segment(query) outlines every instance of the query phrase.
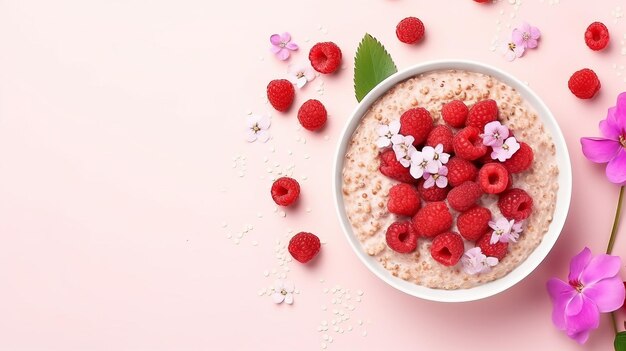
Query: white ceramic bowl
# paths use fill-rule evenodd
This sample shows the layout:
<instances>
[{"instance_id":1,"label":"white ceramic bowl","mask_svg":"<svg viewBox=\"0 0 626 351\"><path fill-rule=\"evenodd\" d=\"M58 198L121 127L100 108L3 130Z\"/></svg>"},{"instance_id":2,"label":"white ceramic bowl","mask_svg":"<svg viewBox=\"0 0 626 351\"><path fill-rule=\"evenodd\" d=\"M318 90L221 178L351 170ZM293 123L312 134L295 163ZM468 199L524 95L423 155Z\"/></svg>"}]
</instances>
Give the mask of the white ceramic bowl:
<instances>
[{"instance_id":1,"label":"white ceramic bowl","mask_svg":"<svg viewBox=\"0 0 626 351\"><path fill-rule=\"evenodd\" d=\"M333 186L336 208L343 230L352 248L363 263L378 277L393 287L410 295L429 300L445 302L460 302L476 300L491 296L510 288L531 273L549 253L559 236L565 222L571 200L572 178L571 164L566 144L560 128L549 109L535 93L524 83L512 76L496 68L481 63L462 60L441 60L421 63L397 73L384 80L365 96L353 112L342 132L339 144L336 151L333 173ZM556 156L559 169L557 201L552 223L540 244L526 260L504 277L491 282L468 289L448 290L434 289L418 285L393 276L374 258L365 253L358 238L354 235L345 211L342 189L342 173L347 145L360 121L372 104L396 84L422 73L445 69L454 69L472 71L490 75L515 89L533 106L546 127L552 135L556 148Z\"/></svg>"}]
</instances>

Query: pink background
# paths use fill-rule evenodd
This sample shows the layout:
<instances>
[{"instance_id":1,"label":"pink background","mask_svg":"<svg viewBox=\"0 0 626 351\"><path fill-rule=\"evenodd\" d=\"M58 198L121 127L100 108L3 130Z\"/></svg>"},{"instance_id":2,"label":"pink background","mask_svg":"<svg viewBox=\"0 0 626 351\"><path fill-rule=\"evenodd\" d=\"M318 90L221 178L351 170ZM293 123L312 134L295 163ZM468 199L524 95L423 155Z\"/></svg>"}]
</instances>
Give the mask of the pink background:
<instances>
[{"instance_id":1,"label":"pink background","mask_svg":"<svg viewBox=\"0 0 626 351\"><path fill-rule=\"evenodd\" d=\"M564 0L554 5L548 0L525 0L516 12L508 0L482 6L469 0L426 1L390 0L147 1L73 0L51 1L0 1L0 350L319 350L324 339L317 326L333 319L332 288L336 286L365 293L339 334L330 327L328 349L525 350L532 348L567 350L610 350L612 334L607 315L586 346L580 346L552 327L545 283L550 276L565 277L570 257L587 245L596 253L604 251L619 189L605 181L602 167L588 163L580 153L579 137L597 134L597 123L625 88L622 51L626 20L612 15L620 0ZM384 42L400 69L425 60L445 58L473 59L497 66L528 82L554 112L566 136L574 168L574 192L569 218L559 242L544 263L522 283L491 299L463 304L445 304L422 301L389 288L361 265L343 237L332 205L331 164L338 133L356 104L352 86L352 63L355 47L366 31ZM269 34L289 30L301 48L289 62L302 62L315 41L332 40L343 49L345 70L336 75L320 77L298 93L296 104L315 97L325 103L331 115L327 128L318 134L299 130L294 108L287 114L274 113L263 99L268 80L285 76L287 66L268 53ZM291 261L288 273L277 264L274 241L301 230L315 232L326 242L315 264L304 266ZM540 48L509 64L489 48L494 35L506 33L523 19L542 29ZM300 206L276 213L268 193L272 174L291 166L303 189ZM586 66L595 70L602 80L602 93L592 101L580 101L570 94L565 83L572 72ZM261 290L274 282L272 268L285 273L299 290L294 305L275 305ZM414 48L398 42L394 34L396 22L409 15L421 17L427 28L427 40ZM271 141L266 144L244 142L246 113L272 113ZM613 37L610 48L598 54L586 48L582 38L586 26L595 19L607 24ZM623 255L626 241L622 230L614 253ZM235 244L243 225L253 227ZM316 91L323 80L323 96Z\"/></svg>"}]
</instances>

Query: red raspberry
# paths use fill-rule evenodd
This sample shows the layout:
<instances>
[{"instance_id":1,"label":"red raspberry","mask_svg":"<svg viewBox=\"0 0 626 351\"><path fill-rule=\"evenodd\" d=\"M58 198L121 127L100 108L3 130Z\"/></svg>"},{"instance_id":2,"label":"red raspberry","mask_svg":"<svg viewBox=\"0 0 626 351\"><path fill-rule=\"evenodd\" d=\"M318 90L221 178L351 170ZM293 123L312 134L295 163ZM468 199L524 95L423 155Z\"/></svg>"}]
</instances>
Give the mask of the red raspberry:
<instances>
[{"instance_id":1,"label":"red raspberry","mask_svg":"<svg viewBox=\"0 0 626 351\"><path fill-rule=\"evenodd\" d=\"M333 73L340 67L342 60L342 53L339 47L334 42L322 42L314 45L310 50L309 55L309 59L313 68L320 73L327 74Z\"/></svg>"},{"instance_id":2,"label":"red raspberry","mask_svg":"<svg viewBox=\"0 0 626 351\"><path fill-rule=\"evenodd\" d=\"M453 140L454 151L457 156L470 161L475 160L486 154L488 150L486 146L484 145L480 136L481 130L476 127L468 126L457 133Z\"/></svg>"},{"instance_id":3,"label":"red raspberry","mask_svg":"<svg viewBox=\"0 0 626 351\"><path fill-rule=\"evenodd\" d=\"M486 154L479 158L475 160L475 163L478 165L484 165L489 163L496 162L496 160L492 159L491 156L491 152L488 151Z\"/></svg>"},{"instance_id":4,"label":"red raspberry","mask_svg":"<svg viewBox=\"0 0 626 351\"><path fill-rule=\"evenodd\" d=\"M421 198L428 202L444 201L446 198L449 191L448 187L444 188L440 188L436 186L431 187L427 189L423 187L425 180L421 179L418 183L417 188Z\"/></svg>"},{"instance_id":5,"label":"red raspberry","mask_svg":"<svg viewBox=\"0 0 626 351\"><path fill-rule=\"evenodd\" d=\"M476 183L471 181L467 181L452 189L448 194L447 200L450 207L458 211L462 212L467 210L473 206L476 202L482 195L482 192L479 185Z\"/></svg>"},{"instance_id":6,"label":"red raspberry","mask_svg":"<svg viewBox=\"0 0 626 351\"><path fill-rule=\"evenodd\" d=\"M300 123L306 130L314 131L318 130L324 126L327 120L327 112L323 104L319 101L314 99L310 99L304 103L300 108L297 116Z\"/></svg>"},{"instance_id":7,"label":"red raspberry","mask_svg":"<svg viewBox=\"0 0 626 351\"><path fill-rule=\"evenodd\" d=\"M487 3L492 1L490 0L474 0L475 2L482 3Z\"/></svg>"},{"instance_id":8,"label":"red raspberry","mask_svg":"<svg viewBox=\"0 0 626 351\"><path fill-rule=\"evenodd\" d=\"M413 44L418 42L422 40L424 36L425 32L425 28L422 21L415 17L407 17L399 22L396 28L396 34L399 40L404 43L409 44Z\"/></svg>"},{"instance_id":9,"label":"red raspberry","mask_svg":"<svg viewBox=\"0 0 626 351\"><path fill-rule=\"evenodd\" d=\"M607 27L603 23L599 22L594 22L586 29L585 36L585 42L589 48L595 51L602 50L608 45L610 36Z\"/></svg>"},{"instance_id":10,"label":"red raspberry","mask_svg":"<svg viewBox=\"0 0 626 351\"><path fill-rule=\"evenodd\" d=\"M457 226L460 233L466 240L474 241L480 238L482 234L486 232L489 228L488 224L491 219L491 213L489 209L479 206L475 206L464 212L457 217Z\"/></svg>"},{"instance_id":11,"label":"red raspberry","mask_svg":"<svg viewBox=\"0 0 626 351\"><path fill-rule=\"evenodd\" d=\"M476 103L469 110L466 122L467 126L472 126L478 128L482 132L486 124L490 122L495 121L498 119L499 112L497 104L494 100L490 99L486 99L488 100L483 100Z\"/></svg>"},{"instance_id":12,"label":"red raspberry","mask_svg":"<svg viewBox=\"0 0 626 351\"><path fill-rule=\"evenodd\" d=\"M434 147L439 144L443 144L443 150L445 153L449 153L453 152L453 133L450 128L444 125L438 125L432 129L428 136L425 144Z\"/></svg>"},{"instance_id":13,"label":"red raspberry","mask_svg":"<svg viewBox=\"0 0 626 351\"><path fill-rule=\"evenodd\" d=\"M530 216L532 212L533 200L527 192L518 188L513 188L500 195L498 202L498 206L501 212L506 218L518 221L524 220Z\"/></svg>"},{"instance_id":14,"label":"red raspberry","mask_svg":"<svg viewBox=\"0 0 626 351\"><path fill-rule=\"evenodd\" d=\"M300 185L295 179L287 177L281 177L274 181L271 188L271 196L275 203L281 206L288 206L294 203L298 199L300 192Z\"/></svg>"},{"instance_id":15,"label":"red raspberry","mask_svg":"<svg viewBox=\"0 0 626 351\"><path fill-rule=\"evenodd\" d=\"M302 263L306 263L315 257L319 252L321 247L319 238L315 235L310 233L304 232L300 232L292 237L288 245L288 250L292 257L298 261Z\"/></svg>"},{"instance_id":16,"label":"red raspberry","mask_svg":"<svg viewBox=\"0 0 626 351\"><path fill-rule=\"evenodd\" d=\"M409 253L414 251L417 246L418 234L410 221L403 221L401 222L393 222L388 228L386 232L386 241L388 246L393 250L399 253Z\"/></svg>"},{"instance_id":17,"label":"red raspberry","mask_svg":"<svg viewBox=\"0 0 626 351\"><path fill-rule=\"evenodd\" d=\"M469 110L463 101L458 100L454 100L450 102L445 104L444 104L441 111L443 120L449 125L456 128L461 128L465 125Z\"/></svg>"},{"instance_id":18,"label":"red raspberry","mask_svg":"<svg viewBox=\"0 0 626 351\"><path fill-rule=\"evenodd\" d=\"M405 136L413 136L415 139L413 145L419 145L424 143L433 127L433 120L429 111L423 108L414 108L406 111L401 115L400 120L401 127L399 133Z\"/></svg>"},{"instance_id":19,"label":"red raspberry","mask_svg":"<svg viewBox=\"0 0 626 351\"><path fill-rule=\"evenodd\" d=\"M430 250L432 257L438 262L445 266L453 266L457 264L464 252L464 242L459 234L452 232L446 232L436 236L433 240Z\"/></svg>"},{"instance_id":20,"label":"red raspberry","mask_svg":"<svg viewBox=\"0 0 626 351\"><path fill-rule=\"evenodd\" d=\"M451 157L446 165L448 169L448 174L447 176L449 184L453 187L458 186L466 181L472 181L476 180L478 174L478 170L476 166L471 162L461 158L457 157Z\"/></svg>"},{"instance_id":21,"label":"red raspberry","mask_svg":"<svg viewBox=\"0 0 626 351\"><path fill-rule=\"evenodd\" d=\"M574 73L570 78L568 82L568 86L571 92L577 97L581 99L590 99L594 97L601 87L601 83L598 78L596 74L593 70L585 68Z\"/></svg>"},{"instance_id":22,"label":"red raspberry","mask_svg":"<svg viewBox=\"0 0 626 351\"><path fill-rule=\"evenodd\" d=\"M451 214L445 202L431 202L424 205L417 213L412 220L416 230L419 235L429 237L433 237L440 233L448 230L451 228L453 219Z\"/></svg>"},{"instance_id":23,"label":"red raspberry","mask_svg":"<svg viewBox=\"0 0 626 351\"><path fill-rule=\"evenodd\" d=\"M483 192L490 194L498 194L506 190L507 186L509 182L509 173L506 168L502 164L493 162L484 165L480 170L478 176L478 182Z\"/></svg>"},{"instance_id":24,"label":"red raspberry","mask_svg":"<svg viewBox=\"0 0 626 351\"><path fill-rule=\"evenodd\" d=\"M285 79L280 79L278 80L273 80L268 84L267 89L267 97L270 103L277 111L284 112L288 110L291 106L294 100L295 95L295 91L292 83Z\"/></svg>"},{"instance_id":25,"label":"red raspberry","mask_svg":"<svg viewBox=\"0 0 626 351\"><path fill-rule=\"evenodd\" d=\"M418 191L413 185L402 183L393 186L389 191L389 197L387 205L389 212L399 215L412 216L420 209L421 203Z\"/></svg>"},{"instance_id":26,"label":"red raspberry","mask_svg":"<svg viewBox=\"0 0 626 351\"><path fill-rule=\"evenodd\" d=\"M494 244L490 244L491 237L492 235L492 231L488 231L476 242L476 246L480 247L483 254L489 257L495 257L499 259L497 260L501 260L506 256L508 252L508 243L498 242Z\"/></svg>"},{"instance_id":27,"label":"red raspberry","mask_svg":"<svg viewBox=\"0 0 626 351\"><path fill-rule=\"evenodd\" d=\"M382 174L388 177L399 181L405 183L415 183L418 181L410 175L409 168L405 168L397 159L395 154L393 150L390 149L385 151L381 154L381 161L379 169Z\"/></svg>"},{"instance_id":28,"label":"red raspberry","mask_svg":"<svg viewBox=\"0 0 626 351\"><path fill-rule=\"evenodd\" d=\"M527 144L523 142L520 142L520 149L513 154L511 158L502 163L505 168L511 173L519 173L524 171L528 169L532 164L534 157L533 151L531 147Z\"/></svg>"}]
</instances>

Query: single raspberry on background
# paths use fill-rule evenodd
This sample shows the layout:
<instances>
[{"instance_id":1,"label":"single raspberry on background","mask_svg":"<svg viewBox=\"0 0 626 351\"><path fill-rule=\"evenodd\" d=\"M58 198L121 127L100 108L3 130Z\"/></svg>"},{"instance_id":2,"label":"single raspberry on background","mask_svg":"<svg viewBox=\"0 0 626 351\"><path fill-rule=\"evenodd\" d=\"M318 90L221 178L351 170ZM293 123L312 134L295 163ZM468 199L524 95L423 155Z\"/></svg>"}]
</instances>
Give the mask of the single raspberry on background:
<instances>
[{"instance_id":1,"label":"single raspberry on background","mask_svg":"<svg viewBox=\"0 0 626 351\"><path fill-rule=\"evenodd\" d=\"M454 137L453 143L455 154L459 157L470 161L478 159L487 153L487 146L484 145L480 136L481 132L479 128L473 126L469 126L459 131Z\"/></svg>"},{"instance_id":2,"label":"single raspberry on background","mask_svg":"<svg viewBox=\"0 0 626 351\"><path fill-rule=\"evenodd\" d=\"M447 200L450 207L458 211L462 212L467 210L474 206L477 201L482 195L483 193L480 187L477 183L471 181L467 181L452 189L448 194Z\"/></svg>"},{"instance_id":3,"label":"single raspberry on background","mask_svg":"<svg viewBox=\"0 0 626 351\"><path fill-rule=\"evenodd\" d=\"M466 123L467 126L472 126L478 128L481 133L484 129L484 126L488 123L494 121L498 119L499 112L497 104L493 99L489 99L476 102L469 110Z\"/></svg>"},{"instance_id":4,"label":"single raspberry on background","mask_svg":"<svg viewBox=\"0 0 626 351\"><path fill-rule=\"evenodd\" d=\"M288 110L291 106L294 100L295 95L295 91L292 83L285 79L279 79L277 80L273 80L268 84L267 89L267 97L270 103L277 111L284 112Z\"/></svg>"},{"instance_id":5,"label":"single raspberry on background","mask_svg":"<svg viewBox=\"0 0 626 351\"><path fill-rule=\"evenodd\" d=\"M573 94L577 97L581 99L590 99L594 97L601 87L601 83L598 77L594 71L590 69L585 68L574 73L570 78L568 82L568 87Z\"/></svg>"},{"instance_id":6,"label":"single raspberry on background","mask_svg":"<svg viewBox=\"0 0 626 351\"><path fill-rule=\"evenodd\" d=\"M412 216L420 209L421 203L418 191L414 186L405 183L401 183L393 186L389 191L389 196L387 206L389 212L399 215Z\"/></svg>"},{"instance_id":7,"label":"single raspberry on background","mask_svg":"<svg viewBox=\"0 0 626 351\"><path fill-rule=\"evenodd\" d=\"M533 200L527 192L518 188L513 188L501 194L498 202L498 206L501 212L506 218L515 220L516 221L520 221L528 218L532 214Z\"/></svg>"},{"instance_id":8,"label":"single raspberry on background","mask_svg":"<svg viewBox=\"0 0 626 351\"><path fill-rule=\"evenodd\" d=\"M464 252L464 244L460 235L453 232L446 232L436 236L433 240L430 250L432 257L438 262L446 266L453 266L457 264Z\"/></svg>"},{"instance_id":9,"label":"single raspberry on background","mask_svg":"<svg viewBox=\"0 0 626 351\"><path fill-rule=\"evenodd\" d=\"M608 29L603 23L599 22L594 22L589 25L585 32L585 42L587 46L591 49L595 51L602 50L608 45L610 37Z\"/></svg>"},{"instance_id":10,"label":"single raspberry on background","mask_svg":"<svg viewBox=\"0 0 626 351\"><path fill-rule=\"evenodd\" d=\"M492 245L490 242L492 234L492 231L488 231L476 242L476 246L480 247L483 254L489 257L495 257L499 259L497 260L501 260L506 256L508 252L508 243L498 242Z\"/></svg>"},{"instance_id":11,"label":"single raspberry on background","mask_svg":"<svg viewBox=\"0 0 626 351\"><path fill-rule=\"evenodd\" d=\"M440 233L448 230L451 228L453 219L451 214L445 202L431 202L425 204L412 219L413 224L419 235L427 237L433 237Z\"/></svg>"},{"instance_id":12,"label":"single raspberry on background","mask_svg":"<svg viewBox=\"0 0 626 351\"><path fill-rule=\"evenodd\" d=\"M314 45L310 50L309 55L309 59L313 68L317 71L324 74L330 74L335 72L340 67L342 60L342 53L339 47L334 42L321 42Z\"/></svg>"},{"instance_id":13,"label":"single raspberry on background","mask_svg":"<svg viewBox=\"0 0 626 351\"><path fill-rule=\"evenodd\" d=\"M490 210L484 207L479 206L475 206L457 216L457 225L459 232L466 240L475 241L481 237L489 228L488 224L492 215Z\"/></svg>"},{"instance_id":14,"label":"single raspberry on background","mask_svg":"<svg viewBox=\"0 0 626 351\"><path fill-rule=\"evenodd\" d=\"M478 182L483 192L490 194L498 194L504 191L509 183L509 173L506 167L499 163L494 162L486 164L479 170L478 177Z\"/></svg>"},{"instance_id":15,"label":"single raspberry on background","mask_svg":"<svg viewBox=\"0 0 626 351\"><path fill-rule=\"evenodd\" d=\"M288 250L292 257L298 261L302 263L306 263L313 259L319 252L321 247L319 238L315 235L311 233L304 232L300 232L293 236L290 240L288 246Z\"/></svg>"},{"instance_id":16,"label":"single raspberry on background","mask_svg":"<svg viewBox=\"0 0 626 351\"><path fill-rule=\"evenodd\" d=\"M424 188L424 184L425 180L421 179L418 183L417 187L420 197L425 201L429 202L444 201L446 198L449 191L449 187L441 188L435 186L428 188Z\"/></svg>"},{"instance_id":17,"label":"single raspberry on background","mask_svg":"<svg viewBox=\"0 0 626 351\"><path fill-rule=\"evenodd\" d=\"M412 136L415 138L414 143L415 146L423 144L426 140L433 127L433 120L429 111L423 108L414 108L406 111L401 115L400 120L401 127L399 133L405 136Z\"/></svg>"},{"instance_id":18,"label":"single raspberry on background","mask_svg":"<svg viewBox=\"0 0 626 351\"><path fill-rule=\"evenodd\" d=\"M399 253L409 253L414 251L417 247L418 235L411 222L407 220L408 221L394 222L389 226L386 232L386 241L388 246L393 250Z\"/></svg>"},{"instance_id":19,"label":"single raspberry on background","mask_svg":"<svg viewBox=\"0 0 626 351\"><path fill-rule=\"evenodd\" d=\"M383 152L380 156L381 160L379 168L380 172L384 175L388 177L399 181L405 183L415 183L418 181L411 176L409 168L405 168L397 159L394 151L390 149Z\"/></svg>"},{"instance_id":20,"label":"single raspberry on background","mask_svg":"<svg viewBox=\"0 0 626 351\"><path fill-rule=\"evenodd\" d=\"M511 158L501 164L507 169L509 173L519 173L524 171L528 169L532 164L534 157L533 151L531 147L526 143L520 141L520 149L513 154Z\"/></svg>"},{"instance_id":21,"label":"single raspberry on background","mask_svg":"<svg viewBox=\"0 0 626 351\"><path fill-rule=\"evenodd\" d=\"M311 131L315 131L321 129L325 124L327 120L327 112L323 104L319 100L311 99L303 103L298 112L297 117L301 125L306 129Z\"/></svg>"},{"instance_id":22,"label":"single raspberry on background","mask_svg":"<svg viewBox=\"0 0 626 351\"><path fill-rule=\"evenodd\" d=\"M450 153L454 151L453 146L453 138L454 136L452 130L448 126L442 125L438 125L432 129L428 136L425 144L430 146L435 147L439 144L442 144L444 153Z\"/></svg>"},{"instance_id":23,"label":"single raspberry on background","mask_svg":"<svg viewBox=\"0 0 626 351\"><path fill-rule=\"evenodd\" d=\"M294 203L298 199L300 192L300 185L295 179L287 177L281 177L274 181L271 188L271 194L272 198L277 205L284 206L288 206Z\"/></svg>"},{"instance_id":24,"label":"single raspberry on background","mask_svg":"<svg viewBox=\"0 0 626 351\"><path fill-rule=\"evenodd\" d=\"M443 120L449 125L455 128L461 128L465 126L465 125L469 110L463 101L459 100L454 100L450 102L443 105L441 112Z\"/></svg>"},{"instance_id":25,"label":"single raspberry on background","mask_svg":"<svg viewBox=\"0 0 626 351\"><path fill-rule=\"evenodd\" d=\"M396 34L398 39L402 42L408 44L413 44L418 42L422 40L424 36L425 32L425 28L423 22L419 19L415 17L407 17L399 22L396 28Z\"/></svg>"},{"instance_id":26,"label":"single raspberry on background","mask_svg":"<svg viewBox=\"0 0 626 351\"><path fill-rule=\"evenodd\" d=\"M466 181L472 181L476 180L478 174L478 170L476 166L471 162L466 160L459 157L451 157L446 165L448 169L448 174L447 176L449 184L453 187L458 186Z\"/></svg>"}]
</instances>

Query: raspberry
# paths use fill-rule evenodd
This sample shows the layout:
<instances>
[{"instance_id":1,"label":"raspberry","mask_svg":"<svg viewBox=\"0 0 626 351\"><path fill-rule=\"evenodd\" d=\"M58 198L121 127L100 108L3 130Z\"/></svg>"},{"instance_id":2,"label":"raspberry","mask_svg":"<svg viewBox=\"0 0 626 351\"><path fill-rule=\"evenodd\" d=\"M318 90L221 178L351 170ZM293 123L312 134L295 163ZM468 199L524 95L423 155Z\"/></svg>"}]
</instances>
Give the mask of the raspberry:
<instances>
[{"instance_id":1,"label":"raspberry","mask_svg":"<svg viewBox=\"0 0 626 351\"><path fill-rule=\"evenodd\" d=\"M448 230L451 228L453 219L451 214L445 202L431 202L424 205L417 213L412 220L416 230L419 235L429 237L433 237L440 233Z\"/></svg>"},{"instance_id":2,"label":"raspberry","mask_svg":"<svg viewBox=\"0 0 626 351\"><path fill-rule=\"evenodd\" d=\"M305 129L312 131L318 130L324 126L327 120L327 112L323 104L319 100L311 99L303 103L298 112L297 116L300 123Z\"/></svg>"},{"instance_id":3,"label":"raspberry","mask_svg":"<svg viewBox=\"0 0 626 351\"><path fill-rule=\"evenodd\" d=\"M417 187L419 194L421 198L428 202L432 202L441 201L445 200L449 191L449 188L440 188L436 186L431 187L427 189L423 187L425 180L421 179L418 183Z\"/></svg>"},{"instance_id":4,"label":"raspberry","mask_svg":"<svg viewBox=\"0 0 626 351\"><path fill-rule=\"evenodd\" d=\"M445 153L449 153L453 152L453 134L450 128L444 125L438 125L432 129L428 136L425 144L434 147L439 144L443 144L443 150Z\"/></svg>"},{"instance_id":5,"label":"raspberry","mask_svg":"<svg viewBox=\"0 0 626 351\"><path fill-rule=\"evenodd\" d=\"M467 181L452 189L448 194L447 200L450 207L458 211L462 212L467 210L473 206L476 202L482 195L482 192L479 185L476 183L471 181Z\"/></svg>"},{"instance_id":6,"label":"raspberry","mask_svg":"<svg viewBox=\"0 0 626 351\"><path fill-rule=\"evenodd\" d=\"M478 170L476 166L471 162L461 158L457 157L452 157L446 165L448 169L448 174L447 176L449 184L453 187L455 187L467 181L472 181L476 180L478 174Z\"/></svg>"},{"instance_id":7,"label":"raspberry","mask_svg":"<svg viewBox=\"0 0 626 351\"><path fill-rule=\"evenodd\" d=\"M309 55L309 59L313 68L320 73L327 74L333 73L340 67L342 60L342 53L339 47L334 42L322 42L314 45L310 50Z\"/></svg>"},{"instance_id":8,"label":"raspberry","mask_svg":"<svg viewBox=\"0 0 626 351\"><path fill-rule=\"evenodd\" d=\"M415 183L418 181L410 175L409 168L405 168L397 159L395 154L393 150L389 149L381 154L381 161L379 169L382 174L388 177L399 181L405 183Z\"/></svg>"},{"instance_id":9,"label":"raspberry","mask_svg":"<svg viewBox=\"0 0 626 351\"><path fill-rule=\"evenodd\" d=\"M585 42L589 48L595 51L602 50L608 45L610 36L607 27L603 23L599 22L594 22L586 29L585 34Z\"/></svg>"},{"instance_id":10,"label":"raspberry","mask_svg":"<svg viewBox=\"0 0 626 351\"><path fill-rule=\"evenodd\" d=\"M491 237L492 235L492 231L488 231L476 242L476 246L480 247L483 254L489 257L495 257L499 259L497 260L501 260L506 256L508 252L508 243L498 242L494 244L490 244Z\"/></svg>"},{"instance_id":11,"label":"raspberry","mask_svg":"<svg viewBox=\"0 0 626 351\"><path fill-rule=\"evenodd\" d=\"M479 206L475 206L464 212L457 217L457 226L460 233L466 240L474 241L480 238L482 234L486 232L489 228L488 224L491 219L491 213L489 209Z\"/></svg>"},{"instance_id":12,"label":"raspberry","mask_svg":"<svg viewBox=\"0 0 626 351\"><path fill-rule=\"evenodd\" d=\"M509 173L519 173L524 171L528 169L531 165L533 161L534 157L532 148L527 144L523 142L520 142L520 149L513 154L511 158L502 163Z\"/></svg>"},{"instance_id":13,"label":"raspberry","mask_svg":"<svg viewBox=\"0 0 626 351\"><path fill-rule=\"evenodd\" d=\"M423 108L414 108L406 111L401 115L400 120L401 127L399 133L405 136L413 136L415 139L413 145L419 145L425 142L433 126L433 120L429 111Z\"/></svg>"},{"instance_id":14,"label":"raspberry","mask_svg":"<svg viewBox=\"0 0 626 351\"><path fill-rule=\"evenodd\" d=\"M422 40L424 36L425 32L425 28L422 21L415 17L407 17L399 22L396 28L396 34L399 40L404 43L409 44L413 44L418 42Z\"/></svg>"},{"instance_id":15,"label":"raspberry","mask_svg":"<svg viewBox=\"0 0 626 351\"><path fill-rule=\"evenodd\" d=\"M403 221L401 222L393 222L388 228L386 232L386 241L388 246L393 250L399 253L409 253L415 250L417 246L418 234L410 221Z\"/></svg>"},{"instance_id":16,"label":"raspberry","mask_svg":"<svg viewBox=\"0 0 626 351\"><path fill-rule=\"evenodd\" d=\"M300 185L295 179L287 177L281 177L276 180L272 185L271 190L271 196L275 203L281 206L288 206L294 203L298 199L300 192Z\"/></svg>"},{"instance_id":17,"label":"raspberry","mask_svg":"<svg viewBox=\"0 0 626 351\"><path fill-rule=\"evenodd\" d=\"M445 122L449 125L456 128L461 128L465 125L469 110L465 103L459 100L454 100L450 102L445 104L444 104L441 110L442 117Z\"/></svg>"},{"instance_id":18,"label":"raspberry","mask_svg":"<svg viewBox=\"0 0 626 351\"><path fill-rule=\"evenodd\" d=\"M416 188L409 184L402 183L393 186L389 191L389 197L387 205L389 212L399 215L412 216L420 209L421 205L419 194Z\"/></svg>"},{"instance_id":19,"label":"raspberry","mask_svg":"<svg viewBox=\"0 0 626 351\"><path fill-rule=\"evenodd\" d=\"M453 232L446 232L436 236L433 240L432 244L430 248L431 256L438 262L446 266L453 266L457 264L464 252L464 244L461 236Z\"/></svg>"},{"instance_id":20,"label":"raspberry","mask_svg":"<svg viewBox=\"0 0 626 351\"><path fill-rule=\"evenodd\" d=\"M594 97L601 87L601 83L598 78L596 74L593 70L585 68L574 73L570 78L568 82L568 86L571 92L577 97L581 99L590 99Z\"/></svg>"},{"instance_id":21,"label":"raspberry","mask_svg":"<svg viewBox=\"0 0 626 351\"><path fill-rule=\"evenodd\" d=\"M460 131L454 136L453 145L456 156L460 157L467 160L475 160L486 154L488 150L486 146L484 145L480 136L481 130L473 126L468 126Z\"/></svg>"},{"instance_id":22,"label":"raspberry","mask_svg":"<svg viewBox=\"0 0 626 351\"><path fill-rule=\"evenodd\" d=\"M498 119L499 110L496 102L491 99L486 99L488 100L483 100L476 103L469 110L466 122L467 126L472 126L478 128L482 132L486 124L490 122L495 121Z\"/></svg>"},{"instance_id":23,"label":"raspberry","mask_svg":"<svg viewBox=\"0 0 626 351\"><path fill-rule=\"evenodd\" d=\"M517 221L523 220L529 217L532 212L533 200L527 192L518 188L513 188L500 195L498 202L498 206L502 214L509 219L513 219Z\"/></svg>"},{"instance_id":24,"label":"raspberry","mask_svg":"<svg viewBox=\"0 0 626 351\"><path fill-rule=\"evenodd\" d=\"M487 3L492 1L490 0L474 0L475 2L480 3Z\"/></svg>"},{"instance_id":25,"label":"raspberry","mask_svg":"<svg viewBox=\"0 0 626 351\"><path fill-rule=\"evenodd\" d=\"M509 173L505 167L501 164L493 162L484 165L480 170L478 174L478 182L483 192L490 194L498 194L504 191L509 183Z\"/></svg>"},{"instance_id":26,"label":"raspberry","mask_svg":"<svg viewBox=\"0 0 626 351\"><path fill-rule=\"evenodd\" d=\"M319 253L320 247L320 242L319 238L315 235L310 233L304 232L300 232L292 237L288 245L288 250L292 257L298 261L302 263L306 263L315 257Z\"/></svg>"},{"instance_id":27,"label":"raspberry","mask_svg":"<svg viewBox=\"0 0 626 351\"><path fill-rule=\"evenodd\" d=\"M295 95L295 91L292 83L285 79L280 79L278 80L273 80L268 84L267 89L267 97L270 103L277 111L284 112L288 110L291 106L294 100Z\"/></svg>"}]
</instances>

